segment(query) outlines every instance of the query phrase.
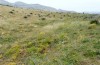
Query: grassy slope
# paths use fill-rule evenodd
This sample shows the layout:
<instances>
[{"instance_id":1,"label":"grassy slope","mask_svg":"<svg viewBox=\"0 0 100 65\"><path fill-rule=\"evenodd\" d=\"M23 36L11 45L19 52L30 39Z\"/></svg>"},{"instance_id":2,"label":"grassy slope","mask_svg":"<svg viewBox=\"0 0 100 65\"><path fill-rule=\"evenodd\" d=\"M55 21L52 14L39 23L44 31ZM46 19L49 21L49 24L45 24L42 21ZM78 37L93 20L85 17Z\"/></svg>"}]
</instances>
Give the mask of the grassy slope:
<instances>
[{"instance_id":1,"label":"grassy slope","mask_svg":"<svg viewBox=\"0 0 100 65\"><path fill-rule=\"evenodd\" d=\"M100 63L100 25L90 24L89 25L89 20L94 18L96 15L83 14L79 14L73 13L74 14L68 13L56 13L34 10L28 9L30 10L25 9L9 7L5 6L0 6L0 65L93 65L99 65ZM8 13L12 11L14 13ZM29 18L24 18L26 16ZM46 18L45 19L45 20L42 19ZM30 14L31 13L33 14Z\"/></svg>"}]
</instances>

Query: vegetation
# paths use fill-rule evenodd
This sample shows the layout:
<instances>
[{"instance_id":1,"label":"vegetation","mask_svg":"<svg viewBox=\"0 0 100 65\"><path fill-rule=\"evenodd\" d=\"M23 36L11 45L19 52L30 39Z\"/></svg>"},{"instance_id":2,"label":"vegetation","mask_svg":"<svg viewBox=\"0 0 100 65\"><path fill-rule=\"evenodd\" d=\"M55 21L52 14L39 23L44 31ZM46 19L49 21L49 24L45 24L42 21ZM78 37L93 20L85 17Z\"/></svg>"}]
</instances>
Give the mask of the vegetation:
<instances>
[{"instance_id":1,"label":"vegetation","mask_svg":"<svg viewBox=\"0 0 100 65\"><path fill-rule=\"evenodd\" d=\"M90 24L99 24L100 22L97 20L94 20L90 21Z\"/></svg>"},{"instance_id":2,"label":"vegetation","mask_svg":"<svg viewBox=\"0 0 100 65\"><path fill-rule=\"evenodd\" d=\"M94 24L89 24L91 23L90 21L99 15L94 14L90 14L72 13L67 13L51 12L43 11L28 9L24 9L11 7L5 6L0 5L0 46L0 65L99 65L100 63L100 25ZM10 11L14 13L15 14L9 14ZM98 21L96 21L92 23L96 23ZM99 20L100 20L99 16L98 19ZM28 16L29 15L31 16Z\"/></svg>"}]
</instances>

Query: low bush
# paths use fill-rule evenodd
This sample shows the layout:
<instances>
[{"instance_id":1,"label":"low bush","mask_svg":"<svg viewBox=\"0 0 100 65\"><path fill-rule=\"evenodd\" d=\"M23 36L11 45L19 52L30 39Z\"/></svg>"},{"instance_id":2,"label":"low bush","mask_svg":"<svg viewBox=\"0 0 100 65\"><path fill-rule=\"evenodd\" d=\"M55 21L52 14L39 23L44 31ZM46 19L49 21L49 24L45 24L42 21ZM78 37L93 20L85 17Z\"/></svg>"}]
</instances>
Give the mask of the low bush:
<instances>
[{"instance_id":1,"label":"low bush","mask_svg":"<svg viewBox=\"0 0 100 65\"><path fill-rule=\"evenodd\" d=\"M99 21L97 20L92 20L91 19L90 24L99 24Z\"/></svg>"},{"instance_id":2,"label":"low bush","mask_svg":"<svg viewBox=\"0 0 100 65\"><path fill-rule=\"evenodd\" d=\"M41 18L41 20L46 20L46 18Z\"/></svg>"},{"instance_id":3,"label":"low bush","mask_svg":"<svg viewBox=\"0 0 100 65\"><path fill-rule=\"evenodd\" d=\"M34 14L32 13L31 13L29 14Z\"/></svg>"},{"instance_id":4,"label":"low bush","mask_svg":"<svg viewBox=\"0 0 100 65\"><path fill-rule=\"evenodd\" d=\"M8 13L15 14L13 13L15 12L11 11Z\"/></svg>"},{"instance_id":5,"label":"low bush","mask_svg":"<svg viewBox=\"0 0 100 65\"><path fill-rule=\"evenodd\" d=\"M26 19L29 17L25 16L23 17Z\"/></svg>"},{"instance_id":6,"label":"low bush","mask_svg":"<svg viewBox=\"0 0 100 65\"><path fill-rule=\"evenodd\" d=\"M88 29L95 29L96 28L96 24L93 24L89 25Z\"/></svg>"}]
</instances>

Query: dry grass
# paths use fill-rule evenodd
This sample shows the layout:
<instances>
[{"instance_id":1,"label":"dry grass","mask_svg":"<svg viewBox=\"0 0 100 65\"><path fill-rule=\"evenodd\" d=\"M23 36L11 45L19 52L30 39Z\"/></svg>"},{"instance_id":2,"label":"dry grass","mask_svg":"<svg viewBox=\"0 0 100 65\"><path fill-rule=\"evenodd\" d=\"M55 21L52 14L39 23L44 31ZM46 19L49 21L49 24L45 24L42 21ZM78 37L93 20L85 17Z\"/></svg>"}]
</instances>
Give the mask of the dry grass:
<instances>
[{"instance_id":1,"label":"dry grass","mask_svg":"<svg viewBox=\"0 0 100 65\"><path fill-rule=\"evenodd\" d=\"M28 9L17 8L4 6L0 5L0 65L99 65L100 63L100 40L100 25L96 25L92 24L92 25L89 23L90 17L93 16L95 17L96 15L87 14L69 13L63 13L51 12L43 11ZM44 20L40 19L42 18L47 18ZM13 13L10 12L14 11L13 12ZM34 14L29 14L32 13Z\"/></svg>"}]
</instances>

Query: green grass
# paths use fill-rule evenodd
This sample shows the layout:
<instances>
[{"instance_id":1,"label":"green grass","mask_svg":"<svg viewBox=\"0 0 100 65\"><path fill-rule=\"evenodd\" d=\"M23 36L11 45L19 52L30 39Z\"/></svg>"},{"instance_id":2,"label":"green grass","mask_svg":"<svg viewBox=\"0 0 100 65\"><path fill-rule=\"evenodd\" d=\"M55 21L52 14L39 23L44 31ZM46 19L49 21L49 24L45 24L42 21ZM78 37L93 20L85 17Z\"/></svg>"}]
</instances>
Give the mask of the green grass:
<instances>
[{"instance_id":1,"label":"green grass","mask_svg":"<svg viewBox=\"0 0 100 65\"><path fill-rule=\"evenodd\" d=\"M98 16L93 14L88 14L70 13L66 13L48 12L42 11L34 10L28 9L30 10L24 9L16 8L4 6L0 6L0 9L3 17L1 18L0 19L0 65L99 65L100 63L100 25L92 24L90 24L90 20L96 16ZM32 13L33 13L31 16L26 19L24 18L23 17L31 13ZM14 10L14 14L12 14L8 13L12 10ZM46 18L45 20L41 20L41 18ZM41 16L40 18L38 15L39 13Z\"/></svg>"}]
</instances>

